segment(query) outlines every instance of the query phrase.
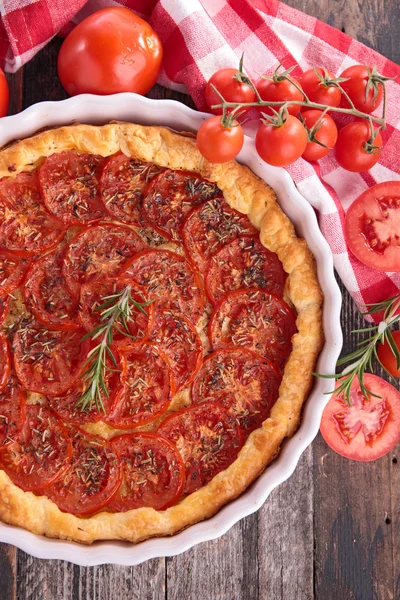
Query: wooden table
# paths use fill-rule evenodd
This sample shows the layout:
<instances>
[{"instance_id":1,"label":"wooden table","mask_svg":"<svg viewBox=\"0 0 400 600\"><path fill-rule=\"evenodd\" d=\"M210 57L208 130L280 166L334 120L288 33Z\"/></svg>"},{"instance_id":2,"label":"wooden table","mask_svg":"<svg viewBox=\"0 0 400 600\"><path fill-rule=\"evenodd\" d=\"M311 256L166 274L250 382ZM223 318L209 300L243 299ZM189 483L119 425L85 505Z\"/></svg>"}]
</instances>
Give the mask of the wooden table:
<instances>
[{"instance_id":1,"label":"wooden table","mask_svg":"<svg viewBox=\"0 0 400 600\"><path fill-rule=\"evenodd\" d=\"M319 435L302 457L293 476L272 493L261 510L238 523L223 538L200 545L178 557L155 559L137 567L103 566L83 569L61 561L39 561L12 547L0 544L0 600L129 600L341 600L400 600L400 471L396 451L369 465L349 461L332 452ZM316 16L378 50L396 62L400 62L398 39L400 12L397 1L366 0L288 0L288 4ZM12 99L11 114L37 102L62 99L67 96L58 82L55 65L60 42L56 39L33 60L15 75L9 77ZM362 320L345 290L342 323L346 341L344 350L348 351L356 340L349 331L360 326ZM191 99L156 86L149 94L153 97L170 97L193 106Z\"/></svg>"}]
</instances>

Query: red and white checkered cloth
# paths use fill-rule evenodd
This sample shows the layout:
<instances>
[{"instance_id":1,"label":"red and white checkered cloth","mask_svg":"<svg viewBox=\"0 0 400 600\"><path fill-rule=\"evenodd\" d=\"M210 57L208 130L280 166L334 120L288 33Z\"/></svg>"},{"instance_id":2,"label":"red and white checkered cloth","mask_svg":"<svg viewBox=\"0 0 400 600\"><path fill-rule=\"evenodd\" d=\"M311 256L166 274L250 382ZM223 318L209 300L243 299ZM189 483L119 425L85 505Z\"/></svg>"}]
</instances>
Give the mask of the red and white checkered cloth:
<instances>
[{"instance_id":1,"label":"red and white checkered cloth","mask_svg":"<svg viewBox=\"0 0 400 600\"><path fill-rule=\"evenodd\" d=\"M28 0L4 0L0 5L2 20L0 28L0 58L8 71L15 71L38 51L63 27L64 35L78 22L96 9L111 5L125 5L148 19L161 38L164 48L164 61L159 81L162 85L190 94L199 109L206 110L204 91L206 82L213 73L221 67L237 65L240 56L244 51L246 72L256 80L260 74L272 72L280 62L286 69L297 62L296 75L314 65L324 66L335 74L354 64L376 65L380 74L397 79L388 83L387 129L382 134L385 145L380 161L368 172L357 174L347 172L338 166L332 153L313 166L301 159L288 169L301 192L318 212L321 229L332 249L336 268L345 285L359 305L379 301L399 292L400 273L383 273L364 266L347 251L342 225L344 212L358 195L376 182L400 178L400 67L355 40L312 17L291 8L275 0L116 0Z\"/></svg>"}]
</instances>

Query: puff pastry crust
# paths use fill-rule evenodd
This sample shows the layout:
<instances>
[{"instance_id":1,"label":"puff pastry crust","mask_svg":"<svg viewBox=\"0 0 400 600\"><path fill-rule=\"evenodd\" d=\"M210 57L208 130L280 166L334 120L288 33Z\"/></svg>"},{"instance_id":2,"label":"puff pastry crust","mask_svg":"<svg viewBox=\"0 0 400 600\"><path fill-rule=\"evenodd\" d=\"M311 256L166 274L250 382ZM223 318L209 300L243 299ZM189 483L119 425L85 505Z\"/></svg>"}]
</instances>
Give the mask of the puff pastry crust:
<instances>
[{"instance_id":1,"label":"puff pastry crust","mask_svg":"<svg viewBox=\"0 0 400 600\"><path fill-rule=\"evenodd\" d=\"M293 349L286 365L278 399L264 424L250 435L234 463L205 486L165 511L143 508L121 513L102 512L91 517L83 518L61 512L49 499L25 492L13 484L4 471L0 471L0 520L26 529L34 533L89 544L96 540L125 540L136 543L153 536L171 535L216 513L222 506L242 493L276 456L284 439L294 433L300 422L302 406L308 395L312 382L312 372L323 342L322 319L322 295L318 282L314 259L304 240L297 237L292 223L279 207L273 190L246 167L234 161L221 165L211 164L200 155L192 138L180 135L162 127L148 127L125 123L114 123L103 126L94 126L81 124L44 131L30 138L15 143L0 152L0 178L13 176L20 171L36 169L46 156L69 149L108 156L120 151L144 161L152 162L161 166L198 172L205 178L217 184L229 204L242 213L246 214L259 231L262 244L278 255L288 275L286 293L297 312L297 332L293 338Z\"/></svg>"}]
</instances>

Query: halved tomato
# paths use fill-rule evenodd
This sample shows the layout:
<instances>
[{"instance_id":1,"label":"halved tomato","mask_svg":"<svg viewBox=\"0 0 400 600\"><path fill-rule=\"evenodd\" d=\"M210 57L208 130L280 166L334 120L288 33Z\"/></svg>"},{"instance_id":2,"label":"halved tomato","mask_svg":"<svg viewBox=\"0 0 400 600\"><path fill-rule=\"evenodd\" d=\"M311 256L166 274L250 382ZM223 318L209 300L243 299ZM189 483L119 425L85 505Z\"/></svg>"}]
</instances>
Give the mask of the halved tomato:
<instances>
[{"instance_id":1,"label":"halved tomato","mask_svg":"<svg viewBox=\"0 0 400 600\"><path fill-rule=\"evenodd\" d=\"M381 378L371 374L364 374L364 383L366 388L379 397L371 396L365 398L360 388L358 379L353 382L350 394L351 406L345 401L342 393L332 395L323 413L321 425L321 433L328 445L339 454L347 458L360 461L372 461L390 452L400 440L400 392L390 384Z\"/></svg>"},{"instance_id":2,"label":"halved tomato","mask_svg":"<svg viewBox=\"0 0 400 600\"><path fill-rule=\"evenodd\" d=\"M156 510L164 510L177 502L182 494L185 481L185 467L182 459L176 447L168 440L156 434L139 432L132 434L125 434L112 439L111 445L120 458L122 469L122 483L117 493L108 504L108 507L118 512L144 507L150 507Z\"/></svg>"},{"instance_id":3,"label":"halved tomato","mask_svg":"<svg viewBox=\"0 0 400 600\"><path fill-rule=\"evenodd\" d=\"M345 233L348 246L351 251L362 263L375 269L389 272L400 271L400 181L388 181L376 185L362 193L352 204L346 213L345 224Z\"/></svg>"}]
</instances>

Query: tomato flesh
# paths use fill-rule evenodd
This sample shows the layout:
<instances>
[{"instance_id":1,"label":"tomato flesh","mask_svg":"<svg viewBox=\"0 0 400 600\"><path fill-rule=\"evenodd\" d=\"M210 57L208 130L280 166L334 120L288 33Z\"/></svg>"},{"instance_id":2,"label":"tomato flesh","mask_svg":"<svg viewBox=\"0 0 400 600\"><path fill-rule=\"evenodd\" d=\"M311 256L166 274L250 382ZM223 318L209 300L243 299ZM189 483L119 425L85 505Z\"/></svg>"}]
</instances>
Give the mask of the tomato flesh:
<instances>
[{"instance_id":1,"label":"tomato flesh","mask_svg":"<svg viewBox=\"0 0 400 600\"><path fill-rule=\"evenodd\" d=\"M0 252L0 296L5 296L11 293L18 288L22 280L31 261L31 258L20 258L11 254L3 253Z\"/></svg>"},{"instance_id":2,"label":"tomato flesh","mask_svg":"<svg viewBox=\"0 0 400 600\"><path fill-rule=\"evenodd\" d=\"M1 332L0 334L0 391L6 387L11 371L11 366L10 351L7 339Z\"/></svg>"},{"instance_id":3,"label":"tomato flesh","mask_svg":"<svg viewBox=\"0 0 400 600\"><path fill-rule=\"evenodd\" d=\"M20 432L25 416L25 404L26 400L24 392L22 391L14 374L8 378L6 385L0 392L0 452L3 447L16 441Z\"/></svg>"},{"instance_id":4,"label":"tomato flesh","mask_svg":"<svg viewBox=\"0 0 400 600\"><path fill-rule=\"evenodd\" d=\"M147 433L137 433L124 435L114 438L111 443L114 450L120 457L122 469L122 484L113 499L108 503L108 507L118 512L122 512L143 507L150 507L156 510L163 510L176 503L182 494L185 480L185 469L181 456L173 444L159 435Z\"/></svg>"},{"instance_id":5,"label":"tomato flesh","mask_svg":"<svg viewBox=\"0 0 400 600\"><path fill-rule=\"evenodd\" d=\"M321 433L328 445L336 452L347 458L360 461L369 461L377 459L391 451L400 440L400 392L381 378L371 374L364 374L364 383L366 388L379 397L372 396L365 398L362 394L358 380L354 381L350 393L351 407L346 402L342 393L332 395L323 413L321 425Z\"/></svg>"}]
</instances>

